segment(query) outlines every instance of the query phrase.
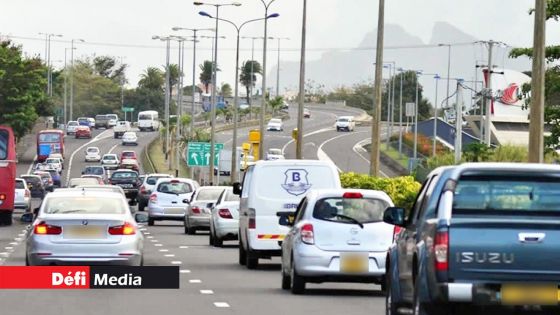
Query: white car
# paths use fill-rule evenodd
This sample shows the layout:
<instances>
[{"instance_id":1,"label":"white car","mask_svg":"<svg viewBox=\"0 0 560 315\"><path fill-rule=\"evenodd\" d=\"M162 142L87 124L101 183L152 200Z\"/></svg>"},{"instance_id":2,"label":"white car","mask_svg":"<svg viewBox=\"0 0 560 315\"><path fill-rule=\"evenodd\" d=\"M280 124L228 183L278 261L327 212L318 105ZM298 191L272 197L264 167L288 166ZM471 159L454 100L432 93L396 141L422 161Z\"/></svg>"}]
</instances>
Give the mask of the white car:
<instances>
[{"instance_id":1,"label":"white car","mask_svg":"<svg viewBox=\"0 0 560 315\"><path fill-rule=\"evenodd\" d=\"M152 226L156 220L176 220L183 221L192 195L198 185L193 180L181 178L159 178L154 186L153 192L150 196L148 204L148 225Z\"/></svg>"},{"instance_id":2,"label":"white car","mask_svg":"<svg viewBox=\"0 0 560 315\"><path fill-rule=\"evenodd\" d=\"M147 205L151 194L157 182L161 178L173 178L173 176L168 174L160 174L154 173L152 174L147 174L142 180L142 184L141 184L137 198L138 204L138 210L143 212ZM198 182L196 187L198 187Z\"/></svg>"},{"instance_id":3,"label":"white car","mask_svg":"<svg viewBox=\"0 0 560 315\"><path fill-rule=\"evenodd\" d=\"M95 128L95 119L93 118L87 118L88 125L91 129Z\"/></svg>"},{"instance_id":4,"label":"white car","mask_svg":"<svg viewBox=\"0 0 560 315\"><path fill-rule=\"evenodd\" d=\"M31 193L29 189L25 180L21 178L16 178L15 181L16 183L15 188L15 192L14 207L17 209L23 209L27 212L31 211Z\"/></svg>"},{"instance_id":5,"label":"white car","mask_svg":"<svg viewBox=\"0 0 560 315\"><path fill-rule=\"evenodd\" d=\"M119 160L116 154L104 154L101 160L101 165L106 169L118 169L119 165Z\"/></svg>"},{"instance_id":6,"label":"white car","mask_svg":"<svg viewBox=\"0 0 560 315\"><path fill-rule=\"evenodd\" d=\"M68 121L66 128L66 134L69 135L75 134L76 130L76 129L79 125L78 121Z\"/></svg>"},{"instance_id":7,"label":"white car","mask_svg":"<svg viewBox=\"0 0 560 315\"><path fill-rule=\"evenodd\" d=\"M85 151L85 162L99 162L101 161L101 157L99 148L97 147L88 147Z\"/></svg>"},{"instance_id":8,"label":"white car","mask_svg":"<svg viewBox=\"0 0 560 315\"><path fill-rule=\"evenodd\" d=\"M110 128L114 127L117 123L118 119L118 116L115 114L108 114L106 115L109 120L108 119L108 124L109 128Z\"/></svg>"},{"instance_id":9,"label":"white car","mask_svg":"<svg viewBox=\"0 0 560 315\"><path fill-rule=\"evenodd\" d=\"M388 249L392 245L395 231L395 226L383 222L384 210L394 205L387 193L381 191L350 189L326 189L324 190L311 190L299 204L295 214L291 212L277 213L283 225L292 227L282 243L282 288L286 290L290 289L295 294L302 294L305 290L306 282L314 283L333 282L355 282L380 284L384 288L385 272L385 265Z\"/></svg>"},{"instance_id":10,"label":"white car","mask_svg":"<svg viewBox=\"0 0 560 315\"><path fill-rule=\"evenodd\" d=\"M57 158L47 158L44 163L47 167L47 168L51 168L56 170L59 173L61 173L63 168L63 163Z\"/></svg>"},{"instance_id":11,"label":"white car","mask_svg":"<svg viewBox=\"0 0 560 315\"><path fill-rule=\"evenodd\" d=\"M354 131L355 127L355 122L353 116L341 116L337 118L335 125L337 131L341 131L343 130L350 131Z\"/></svg>"},{"instance_id":12,"label":"white car","mask_svg":"<svg viewBox=\"0 0 560 315\"><path fill-rule=\"evenodd\" d=\"M266 160L276 160L285 159L284 155L282 154L282 150L277 148L272 148L267 151Z\"/></svg>"},{"instance_id":13,"label":"white car","mask_svg":"<svg viewBox=\"0 0 560 315\"><path fill-rule=\"evenodd\" d=\"M238 240L239 222L239 196L234 194L231 186L222 192L211 211L209 240L209 244L216 247L221 247L224 240Z\"/></svg>"},{"instance_id":14,"label":"white car","mask_svg":"<svg viewBox=\"0 0 560 315\"><path fill-rule=\"evenodd\" d=\"M184 217L184 226L185 234L194 235L196 231L201 229L208 230L210 223L210 218L211 210L222 192L230 186L203 186L195 191L190 200L187 211Z\"/></svg>"},{"instance_id":15,"label":"white car","mask_svg":"<svg viewBox=\"0 0 560 315\"><path fill-rule=\"evenodd\" d=\"M282 119L276 118L271 118L267 125L267 131L283 131L283 124Z\"/></svg>"},{"instance_id":16,"label":"white car","mask_svg":"<svg viewBox=\"0 0 560 315\"><path fill-rule=\"evenodd\" d=\"M64 163L64 159L62 155L63 154L57 153L52 153L50 154L49 154L48 158L56 158L60 159L61 163ZM63 167L64 169L64 164Z\"/></svg>"},{"instance_id":17,"label":"white car","mask_svg":"<svg viewBox=\"0 0 560 315\"><path fill-rule=\"evenodd\" d=\"M122 145L138 145L137 139L138 140L137 136L135 132L132 132L128 131L130 132L125 132L122 137Z\"/></svg>"}]
</instances>

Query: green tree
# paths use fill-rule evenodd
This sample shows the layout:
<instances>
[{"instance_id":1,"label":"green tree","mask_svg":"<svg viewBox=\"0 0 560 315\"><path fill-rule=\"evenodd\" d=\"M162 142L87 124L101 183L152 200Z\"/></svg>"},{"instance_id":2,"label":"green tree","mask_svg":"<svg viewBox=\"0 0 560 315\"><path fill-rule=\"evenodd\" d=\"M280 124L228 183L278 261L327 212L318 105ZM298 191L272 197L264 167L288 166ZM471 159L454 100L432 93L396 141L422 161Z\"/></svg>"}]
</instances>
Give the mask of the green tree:
<instances>
[{"instance_id":1,"label":"green tree","mask_svg":"<svg viewBox=\"0 0 560 315\"><path fill-rule=\"evenodd\" d=\"M121 64L117 61L116 57L110 56L98 56L93 59L92 64L95 74L110 79L119 84L121 84L121 80L125 79L125 73L127 66L126 64Z\"/></svg>"},{"instance_id":2,"label":"green tree","mask_svg":"<svg viewBox=\"0 0 560 315\"><path fill-rule=\"evenodd\" d=\"M201 72L199 78L201 83L204 85L205 89L205 93L208 94L209 92L209 87L212 82L213 62L211 61L207 61L207 60L202 63L204 64L199 65ZM218 69L217 67L216 71L220 71L219 67Z\"/></svg>"},{"instance_id":3,"label":"green tree","mask_svg":"<svg viewBox=\"0 0 560 315\"><path fill-rule=\"evenodd\" d=\"M14 130L16 137L19 138L31 129L38 116L36 108L44 105L47 101L47 97L45 93L46 80L44 76L46 69L38 57L34 57L28 58L23 56L21 47L13 45L10 41L2 41L0 44L0 124L10 125Z\"/></svg>"},{"instance_id":4,"label":"green tree","mask_svg":"<svg viewBox=\"0 0 560 315\"><path fill-rule=\"evenodd\" d=\"M278 96L269 101L268 104L272 111L272 113L274 116L279 109L280 109L284 102L284 98L280 96Z\"/></svg>"},{"instance_id":5,"label":"green tree","mask_svg":"<svg viewBox=\"0 0 560 315\"><path fill-rule=\"evenodd\" d=\"M119 82L107 77L99 75L96 71L93 63L86 59L78 61L75 65L73 70L74 82L74 107L73 109L74 117L85 116L91 117L101 113L110 113L119 112L121 105L121 87Z\"/></svg>"},{"instance_id":6,"label":"green tree","mask_svg":"<svg viewBox=\"0 0 560 315\"><path fill-rule=\"evenodd\" d=\"M248 104L251 104L251 88L255 86L256 78L256 74L262 74L262 68L259 62L252 60L247 61L243 62L241 69L240 79L239 77L240 82L246 89L246 99Z\"/></svg>"},{"instance_id":7,"label":"green tree","mask_svg":"<svg viewBox=\"0 0 560 315\"><path fill-rule=\"evenodd\" d=\"M545 109L544 114L545 118L545 122L550 128L550 135L544 137L544 146L550 150L557 148L560 144L560 65L550 65L560 59L560 45L554 45L546 47L545 54L549 65L545 72ZM547 0L547 19L557 21L560 17L560 0ZM532 58L533 48L515 48L510 53L510 57L515 58L522 56L526 56ZM530 96L530 85L525 85L522 90L526 96ZM526 99L527 107L530 103L530 97Z\"/></svg>"},{"instance_id":8,"label":"green tree","mask_svg":"<svg viewBox=\"0 0 560 315\"><path fill-rule=\"evenodd\" d=\"M142 88L146 88L152 90L159 90L163 91L163 86L165 82L163 72L159 69L155 67L149 67L140 75L140 80L137 85Z\"/></svg>"},{"instance_id":9,"label":"green tree","mask_svg":"<svg viewBox=\"0 0 560 315\"><path fill-rule=\"evenodd\" d=\"M232 89L230 84L228 83L223 83L220 90L221 90L221 95L224 97L232 97Z\"/></svg>"},{"instance_id":10,"label":"green tree","mask_svg":"<svg viewBox=\"0 0 560 315\"><path fill-rule=\"evenodd\" d=\"M170 93L172 96L173 88L174 86L178 85L180 73L179 69L177 64L171 64L169 65L170 83Z\"/></svg>"}]
</instances>

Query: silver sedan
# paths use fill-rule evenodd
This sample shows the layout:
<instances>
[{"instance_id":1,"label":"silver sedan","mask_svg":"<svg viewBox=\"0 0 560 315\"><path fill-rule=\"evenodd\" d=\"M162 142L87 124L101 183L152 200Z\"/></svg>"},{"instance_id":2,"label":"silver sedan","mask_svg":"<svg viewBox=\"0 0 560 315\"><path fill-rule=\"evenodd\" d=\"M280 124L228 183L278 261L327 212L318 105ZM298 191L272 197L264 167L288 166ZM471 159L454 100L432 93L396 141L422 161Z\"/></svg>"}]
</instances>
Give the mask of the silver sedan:
<instances>
[{"instance_id":1,"label":"silver sedan","mask_svg":"<svg viewBox=\"0 0 560 315\"><path fill-rule=\"evenodd\" d=\"M26 265L56 265L79 264L124 265L139 266L143 264L143 237L137 226L136 220L143 221L142 216L133 217L125 198L119 192L96 191L85 189L59 189L47 195L38 211L26 241Z\"/></svg>"}]
</instances>

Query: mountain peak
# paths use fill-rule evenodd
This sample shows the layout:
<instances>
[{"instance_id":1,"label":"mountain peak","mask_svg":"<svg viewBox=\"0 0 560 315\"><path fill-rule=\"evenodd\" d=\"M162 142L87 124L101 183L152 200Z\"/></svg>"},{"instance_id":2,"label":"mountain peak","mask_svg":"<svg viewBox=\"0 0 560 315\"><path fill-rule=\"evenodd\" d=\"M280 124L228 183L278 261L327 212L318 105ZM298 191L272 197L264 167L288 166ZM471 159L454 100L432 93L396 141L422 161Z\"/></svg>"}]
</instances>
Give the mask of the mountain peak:
<instances>
[{"instance_id":1,"label":"mountain peak","mask_svg":"<svg viewBox=\"0 0 560 315\"><path fill-rule=\"evenodd\" d=\"M464 32L458 28L446 22L440 21L435 23L432 31L432 35L429 44L434 44L432 45L443 43L454 43L473 42L477 40L476 38Z\"/></svg>"}]
</instances>

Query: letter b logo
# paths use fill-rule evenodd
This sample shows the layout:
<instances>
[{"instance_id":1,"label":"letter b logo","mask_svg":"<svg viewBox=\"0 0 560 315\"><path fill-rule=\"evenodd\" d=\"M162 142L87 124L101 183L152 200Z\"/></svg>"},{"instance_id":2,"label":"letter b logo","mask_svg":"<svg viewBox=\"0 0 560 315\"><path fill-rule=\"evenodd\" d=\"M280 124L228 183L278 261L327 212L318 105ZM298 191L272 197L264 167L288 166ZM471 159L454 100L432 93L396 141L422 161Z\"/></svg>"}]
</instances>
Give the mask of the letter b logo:
<instances>
[{"instance_id":1,"label":"letter b logo","mask_svg":"<svg viewBox=\"0 0 560 315\"><path fill-rule=\"evenodd\" d=\"M292 175L292 181L295 182L299 182L301 179L300 173L296 172L293 172Z\"/></svg>"}]
</instances>

